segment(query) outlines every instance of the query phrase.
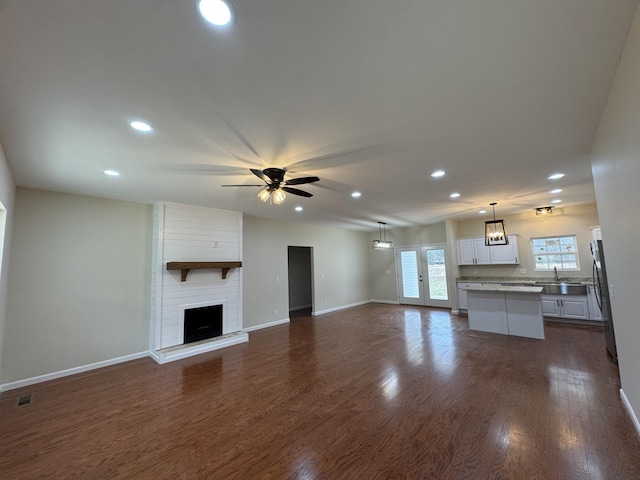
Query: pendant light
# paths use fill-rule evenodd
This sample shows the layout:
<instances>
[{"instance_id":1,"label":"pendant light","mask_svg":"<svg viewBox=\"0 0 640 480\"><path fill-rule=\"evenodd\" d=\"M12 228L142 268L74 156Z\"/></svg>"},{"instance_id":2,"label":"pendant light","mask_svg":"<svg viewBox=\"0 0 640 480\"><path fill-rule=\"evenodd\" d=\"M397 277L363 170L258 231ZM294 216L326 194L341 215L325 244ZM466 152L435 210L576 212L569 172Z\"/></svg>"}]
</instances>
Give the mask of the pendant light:
<instances>
[{"instance_id":1,"label":"pendant light","mask_svg":"<svg viewBox=\"0 0 640 480\"><path fill-rule=\"evenodd\" d=\"M386 240L386 222L378 222L379 226L379 235L380 239L374 240L372 248L377 249L389 249L393 248L393 242Z\"/></svg>"},{"instance_id":2,"label":"pendant light","mask_svg":"<svg viewBox=\"0 0 640 480\"><path fill-rule=\"evenodd\" d=\"M493 211L493 220L487 221L485 223L485 246L508 245L508 238L503 219L496 220L495 215L495 208L496 202L491 203Z\"/></svg>"}]
</instances>

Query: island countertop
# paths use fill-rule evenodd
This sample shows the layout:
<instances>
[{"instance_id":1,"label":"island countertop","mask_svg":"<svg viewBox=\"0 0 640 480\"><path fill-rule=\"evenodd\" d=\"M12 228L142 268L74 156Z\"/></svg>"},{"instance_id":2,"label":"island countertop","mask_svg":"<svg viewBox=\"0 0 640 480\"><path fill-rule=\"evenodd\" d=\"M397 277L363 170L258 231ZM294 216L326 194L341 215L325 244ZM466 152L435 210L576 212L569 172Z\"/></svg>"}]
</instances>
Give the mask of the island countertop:
<instances>
[{"instance_id":1,"label":"island countertop","mask_svg":"<svg viewBox=\"0 0 640 480\"><path fill-rule=\"evenodd\" d=\"M491 285L486 284L484 285L471 285L466 288L467 291L488 291L503 292L526 293L541 293L544 287L540 286L532 286L498 285L497 284Z\"/></svg>"}]
</instances>

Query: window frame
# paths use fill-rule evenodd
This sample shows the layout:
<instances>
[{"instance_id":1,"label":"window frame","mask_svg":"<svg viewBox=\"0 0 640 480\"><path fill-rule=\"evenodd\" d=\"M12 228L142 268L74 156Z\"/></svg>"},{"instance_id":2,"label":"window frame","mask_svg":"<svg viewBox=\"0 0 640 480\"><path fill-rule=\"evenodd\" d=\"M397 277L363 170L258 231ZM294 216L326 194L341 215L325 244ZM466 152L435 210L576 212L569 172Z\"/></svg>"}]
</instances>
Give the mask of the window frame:
<instances>
[{"instance_id":1,"label":"window frame","mask_svg":"<svg viewBox=\"0 0 640 480\"><path fill-rule=\"evenodd\" d=\"M568 234L564 235L559 235L535 237L531 237L530 241L534 271L539 272L552 272L555 268L559 271L580 271L580 267L577 235L573 234ZM534 245L534 241L544 240L546 244L545 247L554 246L546 242L553 241L557 242L557 246L561 248L563 244L561 239L565 239L570 237L573 241L572 245L574 249L571 251L564 251L551 252L547 251L541 252L536 252L536 245ZM553 256L561 256L560 260L558 264L552 264L550 260L547 259L546 263L549 268L538 268L537 257L542 256L548 257ZM568 268L563 265L564 264L563 257L570 255L575 256L575 268Z\"/></svg>"}]
</instances>

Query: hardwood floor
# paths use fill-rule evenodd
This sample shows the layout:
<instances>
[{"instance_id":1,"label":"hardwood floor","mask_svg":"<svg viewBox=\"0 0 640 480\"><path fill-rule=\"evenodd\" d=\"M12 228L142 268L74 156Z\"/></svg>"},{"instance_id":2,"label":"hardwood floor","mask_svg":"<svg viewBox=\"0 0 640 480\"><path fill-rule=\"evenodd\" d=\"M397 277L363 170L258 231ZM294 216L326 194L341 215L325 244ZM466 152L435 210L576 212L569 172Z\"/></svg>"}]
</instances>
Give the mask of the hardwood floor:
<instances>
[{"instance_id":1,"label":"hardwood floor","mask_svg":"<svg viewBox=\"0 0 640 480\"><path fill-rule=\"evenodd\" d=\"M292 323L250 333L250 342L162 366L144 359L0 394L0 477L4 479L50 478L55 479L300 479L640 479L640 439L621 404L617 368L606 355L602 333L593 327L546 325L544 341L469 331L466 318L430 308L371 304L313 318L307 315L292 315ZM18 397L32 392L32 404L17 406Z\"/></svg>"}]
</instances>

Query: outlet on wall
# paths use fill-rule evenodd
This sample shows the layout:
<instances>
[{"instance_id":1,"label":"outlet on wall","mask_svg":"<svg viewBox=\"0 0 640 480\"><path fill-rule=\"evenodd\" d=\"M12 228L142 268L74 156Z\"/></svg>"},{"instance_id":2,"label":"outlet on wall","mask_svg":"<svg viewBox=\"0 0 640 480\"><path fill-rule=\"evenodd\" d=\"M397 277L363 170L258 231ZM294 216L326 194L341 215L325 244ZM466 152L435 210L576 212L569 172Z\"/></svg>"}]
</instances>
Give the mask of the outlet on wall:
<instances>
[{"instance_id":1,"label":"outlet on wall","mask_svg":"<svg viewBox=\"0 0 640 480\"><path fill-rule=\"evenodd\" d=\"M274 309L274 315L278 315L278 310L276 309Z\"/></svg>"}]
</instances>

